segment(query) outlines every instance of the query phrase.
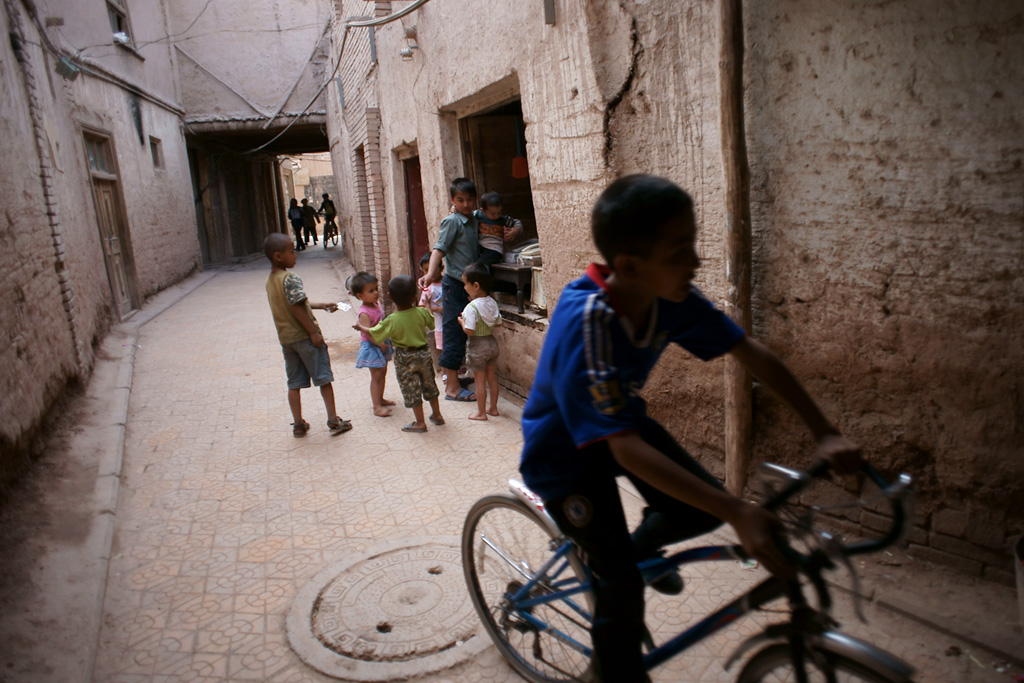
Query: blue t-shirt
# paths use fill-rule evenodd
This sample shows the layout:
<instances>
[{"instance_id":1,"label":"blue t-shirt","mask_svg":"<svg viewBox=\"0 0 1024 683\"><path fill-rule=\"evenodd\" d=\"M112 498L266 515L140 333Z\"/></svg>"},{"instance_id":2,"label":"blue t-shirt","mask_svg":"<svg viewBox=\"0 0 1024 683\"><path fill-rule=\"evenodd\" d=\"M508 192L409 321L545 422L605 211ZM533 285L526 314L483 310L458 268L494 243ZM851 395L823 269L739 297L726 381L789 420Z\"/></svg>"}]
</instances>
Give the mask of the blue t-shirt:
<instances>
[{"instance_id":1,"label":"blue t-shirt","mask_svg":"<svg viewBox=\"0 0 1024 683\"><path fill-rule=\"evenodd\" d=\"M525 442L520 467L525 483L545 500L565 495L595 468L611 466L597 450L584 448L618 434L634 431L646 417L646 405L639 393L668 342L674 342L705 361L729 352L744 336L744 331L711 304L695 286L682 303L656 298L650 324L643 339L636 339L628 320L619 318L609 302L605 279L611 272L605 267L592 263L585 276L569 284L561 294L550 323L522 421Z\"/></svg>"}]
</instances>

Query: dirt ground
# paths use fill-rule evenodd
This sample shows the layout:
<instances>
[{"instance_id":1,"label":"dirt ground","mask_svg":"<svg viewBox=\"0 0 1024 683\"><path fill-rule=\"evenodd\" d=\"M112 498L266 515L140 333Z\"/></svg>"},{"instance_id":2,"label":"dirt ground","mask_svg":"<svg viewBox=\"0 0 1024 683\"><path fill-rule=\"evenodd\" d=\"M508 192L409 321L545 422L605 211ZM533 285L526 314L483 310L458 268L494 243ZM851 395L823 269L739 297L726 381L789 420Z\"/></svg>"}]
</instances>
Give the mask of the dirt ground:
<instances>
[{"instance_id":1,"label":"dirt ground","mask_svg":"<svg viewBox=\"0 0 1024 683\"><path fill-rule=\"evenodd\" d=\"M65 635L84 624L72 613L67 613L67 620L51 619L40 613L39 606L50 600L52 588L45 582L55 550L67 544L79 545L87 534L90 523L95 467L70 456L69 445L77 428L76 423L86 408L81 397L67 403L70 409L53 424L42 455L34 462L30 471L14 486L0 510L0 545L3 549L3 561L0 565L0 622L0 680L13 680L22 673L33 671L49 676L56 673L51 652L60 647Z\"/></svg>"}]
</instances>

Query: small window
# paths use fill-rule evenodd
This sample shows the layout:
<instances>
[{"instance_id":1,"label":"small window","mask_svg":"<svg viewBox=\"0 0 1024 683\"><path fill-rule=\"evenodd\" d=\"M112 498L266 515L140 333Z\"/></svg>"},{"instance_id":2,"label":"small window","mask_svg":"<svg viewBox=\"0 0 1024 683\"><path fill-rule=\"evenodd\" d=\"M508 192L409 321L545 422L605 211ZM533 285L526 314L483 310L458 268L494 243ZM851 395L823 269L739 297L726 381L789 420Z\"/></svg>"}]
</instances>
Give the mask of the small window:
<instances>
[{"instance_id":1,"label":"small window","mask_svg":"<svg viewBox=\"0 0 1024 683\"><path fill-rule=\"evenodd\" d=\"M150 136L149 140L150 142L150 147L154 168L160 169L164 169L164 160L161 141L157 138Z\"/></svg>"},{"instance_id":2,"label":"small window","mask_svg":"<svg viewBox=\"0 0 1024 683\"><path fill-rule=\"evenodd\" d=\"M115 175L115 171L109 141L106 139L88 136L85 139L85 143L88 161L91 170L103 174Z\"/></svg>"},{"instance_id":3,"label":"small window","mask_svg":"<svg viewBox=\"0 0 1024 683\"><path fill-rule=\"evenodd\" d=\"M106 0L109 21L114 40L116 44L132 45L133 39L128 18L127 0Z\"/></svg>"}]
</instances>

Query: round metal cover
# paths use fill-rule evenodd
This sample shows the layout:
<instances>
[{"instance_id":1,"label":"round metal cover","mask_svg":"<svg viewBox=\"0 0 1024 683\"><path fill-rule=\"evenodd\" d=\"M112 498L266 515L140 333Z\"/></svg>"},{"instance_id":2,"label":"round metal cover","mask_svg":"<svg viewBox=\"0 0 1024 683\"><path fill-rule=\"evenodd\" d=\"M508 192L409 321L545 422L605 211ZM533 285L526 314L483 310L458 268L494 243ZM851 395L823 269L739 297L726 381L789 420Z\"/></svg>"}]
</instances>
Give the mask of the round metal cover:
<instances>
[{"instance_id":1,"label":"round metal cover","mask_svg":"<svg viewBox=\"0 0 1024 683\"><path fill-rule=\"evenodd\" d=\"M406 539L369 549L363 559L340 563L320 573L298 595L288 618L288 635L293 648L307 664L324 673L354 680L383 681L447 668L473 656L489 644L486 636L477 634L481 626L468 595L463 574L458 538L411 541Z\"/></svg>"}]
</instances>

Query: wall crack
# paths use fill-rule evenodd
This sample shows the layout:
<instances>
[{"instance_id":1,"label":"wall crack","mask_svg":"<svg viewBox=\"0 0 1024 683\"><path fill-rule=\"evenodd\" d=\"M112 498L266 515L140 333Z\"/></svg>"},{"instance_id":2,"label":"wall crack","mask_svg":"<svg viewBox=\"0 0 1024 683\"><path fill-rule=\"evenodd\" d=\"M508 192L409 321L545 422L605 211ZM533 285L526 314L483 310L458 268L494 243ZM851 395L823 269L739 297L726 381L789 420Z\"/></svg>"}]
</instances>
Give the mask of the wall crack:
<instances>
[{"instance_id":1,"label":"wall crack","mask_svg":"<svg viewBox=\"0 0 1024 683\"><path fill-rule=\"evenodd\" d=\"M603 126L604 142L603 155L605 167L610 169L613 140L611 129L612 120L619 106L631 89L637 73L640 59L644 52L644 48L640 38L638 23L635 15L631 15L630 28L630 41L631 63L627 74L620 89L609 101L605 109Z\"/></svg>"}]
</instances>

